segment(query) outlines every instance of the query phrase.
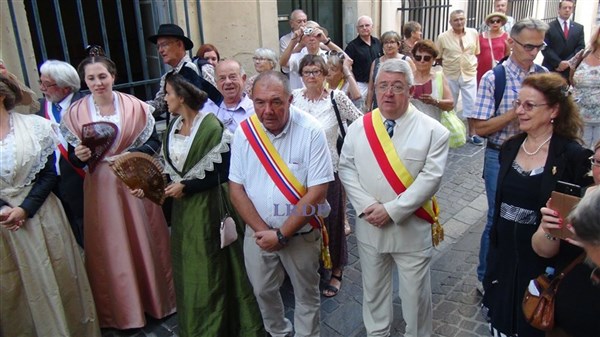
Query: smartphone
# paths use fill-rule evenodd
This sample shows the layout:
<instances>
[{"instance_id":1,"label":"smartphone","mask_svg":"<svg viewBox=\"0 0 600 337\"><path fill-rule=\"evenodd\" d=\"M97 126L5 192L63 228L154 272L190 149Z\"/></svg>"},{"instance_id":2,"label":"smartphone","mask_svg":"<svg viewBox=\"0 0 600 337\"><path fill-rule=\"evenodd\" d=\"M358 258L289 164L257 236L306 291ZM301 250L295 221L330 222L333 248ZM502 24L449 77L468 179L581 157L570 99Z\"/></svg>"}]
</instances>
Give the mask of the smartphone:
<instances>
[{"instance_id":1,"label":"smartphone","mask_svg":"<svg viewBox=\"0 0 600 337\"><path fill-rule=\"evenodd\" d=\"M550 208L558 212L561 219L566 219L570 213L578 203L580 201L582 193L582 188L578 185L573 184L561 181L558 181L554 190L551 195ZM549 234L555 237L563 239L574 237L573 233L566 227L566 223L564 220L562 229L549 230Z\"/></svg>"}]
</instances>

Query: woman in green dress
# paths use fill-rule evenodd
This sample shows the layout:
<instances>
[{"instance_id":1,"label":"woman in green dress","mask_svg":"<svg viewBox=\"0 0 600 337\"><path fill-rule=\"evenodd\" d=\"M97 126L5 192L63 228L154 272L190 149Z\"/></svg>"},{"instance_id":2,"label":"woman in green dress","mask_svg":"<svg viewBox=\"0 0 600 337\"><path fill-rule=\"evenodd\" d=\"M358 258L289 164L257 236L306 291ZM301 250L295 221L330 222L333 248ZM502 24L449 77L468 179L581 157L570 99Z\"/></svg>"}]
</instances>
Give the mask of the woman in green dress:
<instances>
[{"instance_id":1,"label":"woman in green dress","mask_svg":"<svg viewBox=\"0 0 600 337\"><path fill-rule=\"evenodd\" d=\"M242 239L220 249L220 223L224 209L234 210L229 201L227 185L229 168L231 134L213 114L200 111L207 98L206 94L187 81L180 75L167 76L165 88L168 110L177 117L171 122L164 137L163 152L165 163L165 172L169 175L171 182L165 190L166 195L173 198L171 223L172 227L172 240L171 244L180 336L264 337L265 333L258 307L245 271L242 248ZM243 222L236 217L238 237L243 237Z\"/></svg>"}]
</instances>

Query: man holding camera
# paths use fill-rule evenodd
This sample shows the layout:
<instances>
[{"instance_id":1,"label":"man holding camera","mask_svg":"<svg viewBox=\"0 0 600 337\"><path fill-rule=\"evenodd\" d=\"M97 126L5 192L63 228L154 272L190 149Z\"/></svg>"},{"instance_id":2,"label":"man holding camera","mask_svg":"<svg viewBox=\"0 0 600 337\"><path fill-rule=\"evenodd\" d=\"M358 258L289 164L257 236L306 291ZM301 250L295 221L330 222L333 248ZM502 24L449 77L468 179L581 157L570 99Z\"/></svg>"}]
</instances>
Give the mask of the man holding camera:
<instances>
[{"instance_id":1,"label":"man holding camera","mask_svg":"<svg viewBox=\"0 0 600 337\"><path fill-rule=\"evenodd\" d=\"M326 59L328 53L320 49L320 43L322 43L332 51L343 53L343 50L334 43L328 36L327 30L314 21L308 21L305 27L301 27L295 31L293 36L285 50L281 56L280 61L280 67L289 67L290 83L290 90L302 88L303 84L299 70L299 65L302 58L307 54L314 55L319 55ZM292 53L298 44L304 47L299 53Z\"/></svg>"}]
</instances>

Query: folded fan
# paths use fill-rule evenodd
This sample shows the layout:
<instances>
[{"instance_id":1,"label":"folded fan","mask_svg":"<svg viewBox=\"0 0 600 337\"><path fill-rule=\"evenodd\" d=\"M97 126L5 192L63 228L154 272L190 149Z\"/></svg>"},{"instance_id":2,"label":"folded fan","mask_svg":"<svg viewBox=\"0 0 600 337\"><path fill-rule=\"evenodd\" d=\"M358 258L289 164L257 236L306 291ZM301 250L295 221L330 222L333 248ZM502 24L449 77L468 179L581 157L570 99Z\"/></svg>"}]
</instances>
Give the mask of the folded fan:
<instances>
[{"instance_id":1,"label":"folded fan","mask_svg":"<svg viewBox=\"0 0 600 337\"><path fill-rule=\"evenodd\" d=\"M115 141L118 130L117 126L113 123L100 121L102 122L95 122L86 124L82 126L82 144L91 150L91 156L87 163L90 173L93 173L97 164L102 160Z\"/></svg>"},{"instance_id":2,"label":"folded fan","mask_svg":"<svg viewBox=\"0 0 600 337\"><path fill-rule=\"evenodd\" d=\"M166 182L162 172L162 167L157 159L147 154L138 152L131 152L118 156L111 165L111 167L117 176L131 189L142 189L145 197L157 204L162 205L165 198L165 191Z\"/></svg>"}]
</instances>

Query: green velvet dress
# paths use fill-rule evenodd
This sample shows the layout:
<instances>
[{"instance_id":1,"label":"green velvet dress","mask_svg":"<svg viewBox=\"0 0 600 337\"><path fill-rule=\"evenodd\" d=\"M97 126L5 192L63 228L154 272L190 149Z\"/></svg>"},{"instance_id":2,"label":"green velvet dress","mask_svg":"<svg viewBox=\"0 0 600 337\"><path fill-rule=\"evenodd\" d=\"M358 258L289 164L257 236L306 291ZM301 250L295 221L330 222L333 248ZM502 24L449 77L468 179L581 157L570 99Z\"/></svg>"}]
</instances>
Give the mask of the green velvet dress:
<instances>
[{"instance_id":1,"label":"green velvet dress","mask_svg":"<svg viewBox=\"0 0 600 337\"><path fill-rule=\"evenodd\" d=\"M245 270L242 246L243 240L243 222L236 217L238 240L223 249L220 248L220 220L222 216L220 199L227 203L227 209L233 209L229 201L227 183L227 178L229 167L229 146L232 136L212 113L197 117L189 139L190 144L185 142L186 137L179 135L174 132L181 126L181 117L175 119L168 128L163 145L163 153L165 161L165 169L173 182L180 182L185 185L183 198L173 199L171 220L172 228L171 243L180 337L242 337L265 336L259 309ZM180 172L177 168L177 162L184 162ZM177 155L173 144L177 141L179 146Z\"/></svg>"}]
</instances>

